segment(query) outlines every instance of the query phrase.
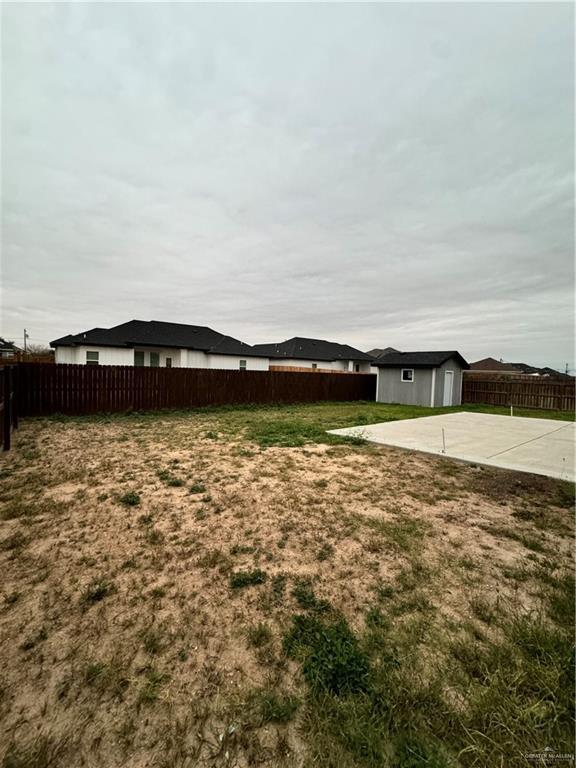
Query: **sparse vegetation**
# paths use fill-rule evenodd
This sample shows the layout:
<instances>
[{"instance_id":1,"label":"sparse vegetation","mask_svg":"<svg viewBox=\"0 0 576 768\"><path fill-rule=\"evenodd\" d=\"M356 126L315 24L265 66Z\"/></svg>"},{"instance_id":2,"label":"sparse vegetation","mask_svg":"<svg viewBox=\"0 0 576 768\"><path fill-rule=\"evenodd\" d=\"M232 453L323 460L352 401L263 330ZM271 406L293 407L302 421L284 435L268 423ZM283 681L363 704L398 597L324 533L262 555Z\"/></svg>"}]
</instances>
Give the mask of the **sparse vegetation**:
<instances>
[{"instance_id":1,"label":"sparse vegetation","mask_svg":"<svg viewBox=\"0 0 576 768\"><path fill-rule=\"evenodd\" d=\"M526 767L522 754L548 744L560 751L574 752L572 706L574 683L571 655L574 617L572 484L341 440L324 432L328 428L421 415L422 410L369 403L326 404L304 406L213 409L193 412L23 420L3 461L9 479L0 492L0 559L4 578L0 610L0 700L5 744L0 748L0 765L19 768L66 768L74 764L186 766L260 765L264 768L387 768Z\"/></svg>"},{"instance_id":2,"label":"sparse vegetation","mask_svg":"<svg viewBox=\"0 0 576 768\"><path fill-rule=\"evenodd\" d=\"M128 506L137 506L141 503L141 499L139 494L134 491L130 491L120 496L119 500L123 505Z\"/></svg>"},{"instance_id":3,"label":"sparse vegetation","mask_svg":"<svg viewBox=\"0 0 576 768\"><path fill-rule=\"evenodd\" d=\"M105 577L97 577L90 582L83 590L81 596L81 602L85 604L95 603L99 602L116 591L116 586L112 581Z\"/></svg>"},{"instance_id":4,"label":"sparse vegetation","mask_svg":"<svg viewBox=\"0 0 576 768\"><path fill-rule=\"evenodd\" d=\"M169 487L180 487L184 485L184 481L180 478L177 477L170 472L166 470L162 470L158 472L159 479L163 482Z\"/></svg>"},{"instance_id":5,"label":"sparse vegetation","mask_svg":"<svg viewBox=\"0 0 576 768\"><path fill-rule=\"evenodd\" d=\"M300 705L299 699L295 696L288 695L272 690L264 690L259 692L256 698L263 723L279 723L283 724L287 723L293 719Z\"/></svg>"},{"instance_id":6,"label":"sparse vegetation","mask_svg":"<svg viewBox=\"0 0 576 768\"><path fill-rule=\"evenodd\" d=\"M264 583L267 578L267 574L258 568L251 571L238 571L231 574L229 579L230 587L235 590Z\"/></svg>"},{"instance_id":7,"label":"sparse vegetation","mask_svg":"<svg viewBox=\"0 0 576 768\"><path fill-rule=\"evenodd\" d=\"M253 626L248 629L248 640L250 645L259 648L269 643L272 637L272 631L266 624L260 623L254 626Z\"/></svg>"}]
</instances>

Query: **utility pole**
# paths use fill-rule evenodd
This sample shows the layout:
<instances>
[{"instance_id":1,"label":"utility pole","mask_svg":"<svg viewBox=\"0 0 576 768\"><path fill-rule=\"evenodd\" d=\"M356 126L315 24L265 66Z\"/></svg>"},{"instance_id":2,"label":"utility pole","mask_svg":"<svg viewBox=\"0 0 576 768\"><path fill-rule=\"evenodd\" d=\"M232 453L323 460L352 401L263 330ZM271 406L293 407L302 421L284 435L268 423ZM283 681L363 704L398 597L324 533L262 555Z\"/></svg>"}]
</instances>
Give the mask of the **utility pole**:
<instances>
[{"instance_id":1,"label":"utility pole","mask_svg":"<svg viewBox=\"0 0 576 768\"><path fill-rule=\"evenodd\" d=\"M26 329L24 329L24 352L26 355L27 351L27 340L29 337L29 335Z\"/></svg>"},{"instance_id":2,"label":"utility pole","mask_svg":"<svg viewBox=\"0 0 576 768\"><path fill-rule=\"evenodd\" d=\"M565 372L567 376L569 372L569 366L568 361L565 366Z\"/></svg>"}]
</instances>

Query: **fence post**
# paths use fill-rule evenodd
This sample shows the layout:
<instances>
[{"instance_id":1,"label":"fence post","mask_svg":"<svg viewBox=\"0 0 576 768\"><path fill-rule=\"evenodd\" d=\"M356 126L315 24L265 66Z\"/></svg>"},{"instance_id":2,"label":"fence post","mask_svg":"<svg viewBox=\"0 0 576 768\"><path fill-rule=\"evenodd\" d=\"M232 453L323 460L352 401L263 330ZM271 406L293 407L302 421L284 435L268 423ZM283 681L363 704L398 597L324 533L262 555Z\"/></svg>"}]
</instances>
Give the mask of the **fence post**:
<instances>
[{"instance_id":1,"label":"fence post","mask_svg":"<svg viewBox=\"0 0 576 768\"><path fill-rule=\"evenodd\" d=\"M4 407L3 430L3 450L6 451L10 450L10 444L12 421L11 384L11 366L6 366L4 373Z\"/></svg>"},{"instance_id":2,"label":"fence post","mask_svg":"<svg viewBox=\"0 0 576 768\"><path fill-rule=\"evenodd\" d=\"M19 405L18 401L19 395L19 367L15 366L13 369L12 394L12 419L13 429L18 429L18 407Z\"/></svg>"}]
</instances>

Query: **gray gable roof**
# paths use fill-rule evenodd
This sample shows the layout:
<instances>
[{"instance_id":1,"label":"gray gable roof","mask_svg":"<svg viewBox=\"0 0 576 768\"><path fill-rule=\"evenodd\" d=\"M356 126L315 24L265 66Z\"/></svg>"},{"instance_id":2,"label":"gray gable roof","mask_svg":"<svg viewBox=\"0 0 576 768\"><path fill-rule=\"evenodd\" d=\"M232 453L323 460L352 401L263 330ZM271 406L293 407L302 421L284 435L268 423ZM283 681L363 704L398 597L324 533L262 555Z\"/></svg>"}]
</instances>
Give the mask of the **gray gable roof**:
<instances>
[{"instance_id":1,"label":"gray gable roof","mask_svg":"<svg viewBox=\"0 0 576 768\"><path fill-rule=\"evenodd\" d=\"M280 343L261 344L253 345L253 349L264 356L276 359L298 359L328 361L344 360L365 361L372 361L371 356L350 346L323 340L299 337L295 337Z\"/></svg>"},{"instance_id":2,"label":"gray gable roof","mask_svg":"<svg viewBox=\"0 0 576 768\"><path fill-rule=\"evenodd\" d=\"M375 348L368 351L367 354L374 358L378 358L382 357L391 353L396 353L400 351L396 349L391 347L387 347L382 349L380 348Z\"/></svg>"},{"instance_id":3,"label":"gray gable roof","mask_svg":"<svg viewBox=\"0 0 576 768\"><path fill-rule=\"evenodd\" d=\"M452 358L456 359L459 365L463 368L468 369L469 365L458 351L453 350L451 351L407 352L394 352L374 360L373 365L377 367L401 367L424 368L435 368L439 367Z\"/></svg>"},{"instance_id":4,"label":"gray gable roof","mask_svg":"<svg viewBox=\"0 0 576 768\"><path fill-rule=\"evenodd\" d=\"M251 356L260 356L251 346L229 336L224 335L207 327L155 321L132 320L109 329L95 328L78 334L65 336L49 343L52 347L86 345L125 347L145 346L182 348L202 351L213 354Z\"/></svg>"}]
</instances>

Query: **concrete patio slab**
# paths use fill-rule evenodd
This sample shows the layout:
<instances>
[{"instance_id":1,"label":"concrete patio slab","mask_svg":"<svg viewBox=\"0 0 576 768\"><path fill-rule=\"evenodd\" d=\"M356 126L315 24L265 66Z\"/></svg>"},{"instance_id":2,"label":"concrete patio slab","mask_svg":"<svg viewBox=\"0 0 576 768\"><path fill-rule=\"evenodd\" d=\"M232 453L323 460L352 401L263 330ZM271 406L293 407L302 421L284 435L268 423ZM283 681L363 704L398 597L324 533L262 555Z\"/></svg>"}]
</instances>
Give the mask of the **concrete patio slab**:
<instances>
[{"instance_id":1,"label":"concrete patio slab","mask_svg":"<svg viewBox=\"0 0 576 768\"><path fill-rule=\"evenodd\" d=\"M471 462L570 480L576 480L575 459L576 430L574 422L463 412L367 425L343 429L329 430L330 434L360 437L372 442L440 455Z\"/></svg>"}]
</instances>

